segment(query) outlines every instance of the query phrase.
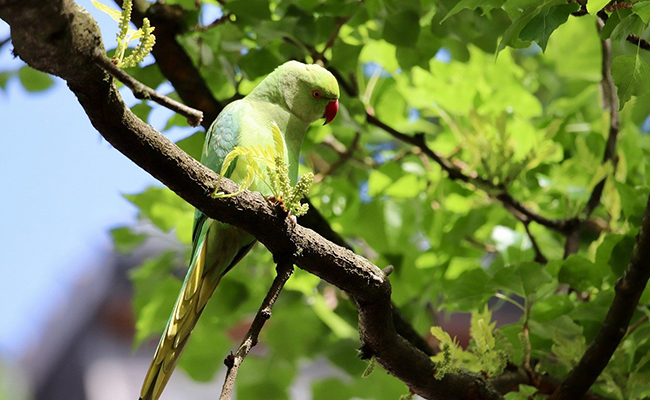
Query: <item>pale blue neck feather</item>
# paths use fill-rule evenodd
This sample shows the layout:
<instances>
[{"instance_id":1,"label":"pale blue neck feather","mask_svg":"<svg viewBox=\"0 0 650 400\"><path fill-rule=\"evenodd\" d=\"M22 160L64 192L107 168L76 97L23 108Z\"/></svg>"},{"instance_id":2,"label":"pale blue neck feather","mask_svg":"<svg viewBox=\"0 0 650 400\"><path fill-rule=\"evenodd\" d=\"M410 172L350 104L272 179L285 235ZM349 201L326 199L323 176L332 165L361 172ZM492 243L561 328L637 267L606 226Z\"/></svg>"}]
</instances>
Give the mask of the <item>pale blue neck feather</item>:
<instances>
[{"instance_id":1,"label":"pale blue neck feather","mask_svg":"<svg viewBox=\"0 0 650 400\"><path fill-rule=\"evenodd\" d=\"M300 149L305 135L310 123L301 119L291 111L291 107L287 102L286 94L293 90L297 90L297 81L291 74L287 74L281 77L282 71L277 69L260 83L246 98L248 100L252 102L257 102L256 109L264 109L270 121L274 121L279 127L284 136L288 154L289 172L290 179L293 185L297 180Z\"/></svg>"},{"instance_id":2,"label":"pale blue neck feather","mask_svg":"<svg viewBox=\"0 0 650 400\"><path fill-rule=\"evenodd\" d=\"M300 149L306 132L310 124L301 120L289 111L284 104L280 105L274 102L269 102L265 99L263 100L256 96L252 98L250 95L245 99L252 102L253 109L263 111L260 115L266 121L257 121L263 126L268 126L268 132L270 136L271 123L275 122L278 126L283 134L287 150L289 169L289 176L293 185L297 180Z\"/></svg>"}]
</instances>

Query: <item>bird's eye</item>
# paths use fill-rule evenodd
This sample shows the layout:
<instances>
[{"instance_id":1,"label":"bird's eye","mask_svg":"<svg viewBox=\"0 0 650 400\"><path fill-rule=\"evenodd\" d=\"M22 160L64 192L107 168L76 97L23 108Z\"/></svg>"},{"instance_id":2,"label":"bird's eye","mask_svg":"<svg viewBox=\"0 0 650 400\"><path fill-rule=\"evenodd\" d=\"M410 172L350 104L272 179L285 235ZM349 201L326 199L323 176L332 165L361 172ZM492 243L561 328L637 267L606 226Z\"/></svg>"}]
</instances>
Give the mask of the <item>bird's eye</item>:
<instances>
[{"instance_id":1,"label":"bird's eye","mask_svg":"<svg viewBox=\"0 0 650 400\"><path fill-rule=\"evenodd\" d=\"M322 97L322 94L320 90L313 90L312 93L312 97L316 99L318 99Z\"/></svg>"}]
</instances>

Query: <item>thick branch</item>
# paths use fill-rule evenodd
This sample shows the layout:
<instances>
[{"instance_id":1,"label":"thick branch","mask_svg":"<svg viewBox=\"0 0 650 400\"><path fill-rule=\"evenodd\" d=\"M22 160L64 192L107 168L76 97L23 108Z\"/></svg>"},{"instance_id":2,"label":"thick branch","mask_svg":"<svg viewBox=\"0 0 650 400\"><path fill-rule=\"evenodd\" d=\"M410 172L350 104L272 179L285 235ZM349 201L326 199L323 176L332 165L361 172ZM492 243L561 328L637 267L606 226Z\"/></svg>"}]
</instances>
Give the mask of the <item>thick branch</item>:
<instances>
[{"instance_id":1,"label":"thick branch","mask_svg":"<svg viewBox=\"0 0 650 400\"><path fill-rule=\"evenodd\" d=\"M101 51L95 52L95 62L107 72L131 89L134 95L138 99L150 99L163 106L187 118L188 123L192 126L198 126L201 122L204 114L200 111L187 106L157 92L153 89L145 85L132 77L120 68Z\"/></svg>"},{"instance_id":2,"label":"thick branch","mask_svg":"<svg viewBox=\"0 0 650 400\"><path fill-rule=\"evenodd\" d=\"M239 368L243 361L250 351L258 342L259 335L265 323L271 316L271 311L285 284L293 272L293 264L280 261L277 266L277 275L273 282L254 319L237 352L228 356L224 362L228 369L219 400L230 400L235 386L235 383Z\"/></svg>"},{"instance_id":3,"label":"thick branch","mask_svg":"<svg viewBox=\"0 0 650 400\"><path fill-rule=\"evenodd\" d=\"M578 364L562 383L549 400L569 400L579 398L587 391L606 366L625 334L640 298L650 277L650 199L649 197L646 207L640 231L637 237L632 257L625 273L616 283L614 300L603 323Z\"/></svg>"},{"instance_id":4,"label":"thick branch","mask_svg":"<svg viewBox=\"0 0 650 400\"><path fill-rule=\"evenodd\" d=\"M251 233L275 255L290 255L290 262L316 275L347 292L358 306L360 336L364 345L387 371L406 383L413 392L429 399L499 399L500 395L493 390L481 375L469 373L448 374L440 380L434 378L434 366L429 357L397 334L391 317L390 284L381 270L367 260L322 238L313 231L292 223L281 208L257 193L246 192L232 198L214 199L210 196L216 189L228 193L236 191L236 184L222 178L220 189L216 187L217 175L196 161L151 127L140 120L126 107L116 88L103 70L94 64L93 55L102 45L98 27L92 17L69 0L0 0L0 17L10 24L16 53L26 62L36 68L62 77L78 98L95 128L117 149L193 205L211 217Z\"/></svg>"}]
</instances>

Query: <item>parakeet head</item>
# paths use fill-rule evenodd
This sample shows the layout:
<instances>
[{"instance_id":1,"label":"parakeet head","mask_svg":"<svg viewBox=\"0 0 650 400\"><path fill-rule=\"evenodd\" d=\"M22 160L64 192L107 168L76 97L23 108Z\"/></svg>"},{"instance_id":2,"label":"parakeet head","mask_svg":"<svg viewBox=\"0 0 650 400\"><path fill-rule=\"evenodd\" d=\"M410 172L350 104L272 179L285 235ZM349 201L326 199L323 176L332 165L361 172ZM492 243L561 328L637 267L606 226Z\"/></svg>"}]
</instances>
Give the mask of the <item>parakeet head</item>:
<instances>
[{"instance_id":1,"label":"parakeet head","mask_svg":"<svg viewBox=\"0 0 650 400\"><path fill-rule=\"evenodd\" d=\"M289 111L305 122L311 123L321 118L325 118L325 124L331 122L337 114L338 109L339 87L336 78L327 70L317 65L309 65L294 61L289 61L278 67L267 79L275 77L278 81L278 87Z\"/></svg>"}]
</instances>

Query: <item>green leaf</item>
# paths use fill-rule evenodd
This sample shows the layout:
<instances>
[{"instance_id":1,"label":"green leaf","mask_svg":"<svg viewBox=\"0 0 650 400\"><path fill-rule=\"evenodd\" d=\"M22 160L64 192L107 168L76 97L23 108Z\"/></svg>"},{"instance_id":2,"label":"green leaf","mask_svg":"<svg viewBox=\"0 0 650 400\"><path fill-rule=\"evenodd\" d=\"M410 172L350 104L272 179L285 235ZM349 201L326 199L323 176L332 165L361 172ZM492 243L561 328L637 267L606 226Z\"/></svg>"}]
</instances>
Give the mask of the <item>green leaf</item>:
<instances>
[{"instance_id":1,"label":"green leaf","mask_svg":"<svg viewBox=\"0 0 650 400\"><path fill-rule=\"evenodd\" d=\"M528 41L535 41L541 48L545 52L549 37L553 31L566 22L570 14L578 10L579 5L574 3L554 6L544 9L527 24L522 30L519 35L520 39Z\"/></svg>"},{"instance_id":2,"label":"green leaf","mask_svg":"<svg viewBox=\"0 0 650 400\"><path fill-rule=\"evenodd\" d=\"M197 8L197 4L196 0L165 0L165 3L170 4L180 5L182 7L187 10L193 10Z\"/></svg>"},{"instance_id":3,"label":"green leaf","mask_svg":"<svg viewBox=\"0 0 650 400\"><path fill-rule=\"evenodd\" d=\"M507 400L528 400L532 398L538 391L537 387L520 384L519 383L518 390L506 394L504 397Z\"/></svg>"},{"instance_id":4,"label":"green leaf","mask_svg":"<svg viewBox=\"0 0 650 400\"><path fill-rule=\"evenodd\" d=\"M353 71L357 68L359 56L363 46L348 44L339 40L332 48L332 55L331 64L345 71L349 70Z\"/></svg>"},{"instance_id":5,"label":"green leaf","mask_svg":"<svg viewBox=\"0 0 650 400\"><path fill-rule=\"evenodd\" d=\"M635 13L640 17L645 24L646 24L650 23L650 1L641 1L633 5L632 10Z\"/></svg>"},{"instance_id":6,"label":"green leaf","mask_svg":"<svg viewBox=\"0 0 650 400\"><path fill-rule=\"evenodd\" d=\"M140 209L141 215L145 216L159 228L164 231L170 231L175 228L178 239L188 244L192 234L192 219L194 211L193 207L187 203L177 195L167 188L154 187L150 187L140 194L128 195L123 196L135 205Z\"/></svg>"},{"instance_id":7,"label":"green leaf","mask_svg":"<svg viewBox=\"0 0 650 400\"><path fill-rule=\"evenodd\" d=\"M416 175L412 174L408 174L401 177L395 182L388 187L384 192L386 195L397 198L411 198L416 196L424 190L425 186L425 182L421 181Z\"/></svg>"},{"instance_id":8,"label":"green leaf","mask_svg":"<svg viewBox=\"0 0 650 400\"><path fill-rule=\"evenodd\" d=\"M519 37L521 32L538 14L554 5L566 4L566 0L544 0L540 3L535 1L531 2L524 0L524 4L519 4L510 0L506 4L512 3L511 8L516 9L526 7L519 15L518 11L511 25L506 29L500 42L497 51L500 52L508 46L519 48L525 47L529 44L521 41Z\"/></svg>"},{"instance_id":9,"label":"green leaf","mask_svg":"<svg viewBox=\"0 0 650 400\"><path fill-rule=\"evenodd\" d=\"M642 30L642 22L639 16L635 14L629 13L629 10L623 10L628 12L627 17L623 18L620 23L616 25L611 33L610 38L615 41L622 40L626 39L629 34Z\"/></svg>"},{"instance_id":10,"label":"green leaf","mask_svg":"<svg viewBox=\"0 0 650 400\"><path fill-rule=\"evenodd\" d=\"M1 89L5 89L8 81L15 73L11 71L4 71L0 72L0 87Z\"/></svg>"},{"instance_id":11,"label":"green leaf","mask_svg":"<svg viewBox=\"0 0 650 400\"><path fill-rule=\"evenodd\" d=\"M146 122L148 121L148 118L152 109L153 108L149 105L148 105L146 101L142 101L138 103L131 107L131 110L137 117Z\"/></svg>"},{"instance_id":12,"label":"green leaf","mask_svg":"<svg viewBox=\"0 0 650 400\"><path fill-rule=\"evenodd\" d=\"M560 282L569 284L573 288L577 290L584 291L588 290L592 287L600 287L605 273L599 266L579 255L573 254L565 260L559 272L558 278Z\"/></svg>"},{"instance_id":13,"label":"green leaf","mask_svg":"<svg viewBox=\"0 0 650 400\"><path fill-rule=\"evenodd\" d=\"M503 268L496 273L494 277L494 283L500 287L513 293L526 298L534 294L546 284L553 281L552 277L545 269L543 265L533 262L524 262L512 267Z\"/></svg>"},{"instance_id":14,"label":"green leaf","mask_svg":"<svg viewBox=\"0 0 650 400\"><path fill-rule=\"evenodd\" d=\"M416 12L412 10L405 10L393 15L386 19L383 31L383 38L388 42L397 46L412 47L416 44L420 33L420 25L419 23L420 15Z\"/></svg>"},{"instance_id":15,"label":"green leaf","mask_svg":"<svg viewBox=\"0 0 650 400\"><path fill-rule=\"evenodd\" d=\"M317 380L312 385L313 400L347 400L361 396L366 399L399 399L404 392L404 384L390 375L382 371L378 370L366 378L362 378L359 374L356 379L350 379L350 377L338 378L327 378L323 380ZM259 398L268 398L264 396Z\"/></svg>"},{"instance_id":16,"label":"green leaf","mask_svg":"<svg viewBox=\"0 0 650 400\"><path fill-rule=\"evenodd\" d=\"M632 255L636 240L634 236L628 236L630 235L624 237L614 245L611 252L611 256L609 260L609 264L616 278L617 278L623 275L627 268Z\"/></svg>"},{"instance_id":17,"label":"green leaf","mask_svg":"<svg viewBox=\"0 0 650 400\"><path fill-rule=\"evenodd\" d=\"M135 289L133 301L133 305L136 316L136 334L134 340L134 347L138 347L143 340L155 334L162 332L172 309L181 286L182 282L170 273L175 266L174 255L171 251L158 256L147 260L140 266L129 273L130 277L133 282Z\"/></svg>"},{"instance_id":18,"label":"green leaf","mask_svg":"<svg viewBox=\"0 0 650 400\"><path fill-rule=\"evenodd\" d=\"M289 385L294 381L297 371L297 366L295 362L289 362L285 360L278 360L277 357L247 357L246 362L246 372L238 376L237 383L237 398L248 399L289 400Z\"/></svg>"},{"instance_id":19,"label":"green leaf","mask_svg":"<svg viewBox=\"0 0 650 400\"><path fill-rule=\"evenodd\" d=\"M254 79L272 72L282 61L272 52L266 48L262 48L260 49L251 49L245 56L241 58L238 64L242 70L246 75L248 79Z\"/></svg>"},{"instance_id":20,"label":"green leaf","mask_svg":"<svg viewBox=\"0 0 650 400\"><path fill-rule=\"evenodd\" d=\"M328 326L337 337L344 339L346 338L353 339L358 337L358 331L328 307L322 295L314 296L314 301L312 305L314 312L324 324Z\"/></svg>"},{"instance_id":21,"label":"green leaf","mask_svg":"<svg viewBox=\"0 0 650 400\"><path fill-rule=\"evenodd\" d=\"M132 231L129 227L118 227L120 228L115 228L110 231L113 238L114 245L118 252L125 254L127 254L131 252L142 244L145 240L147 236L144 234L137 234Z\"/></svg>"},{"instance_id":22,"label":"green leaf","mask_svg":"<svg viewBox=\"0 0 650 400\"><path fill-rule=\"evenodd\" d=\"M605 7L612 0L588 0L587 3L587 10L590 14L594 15Z\"/></svg>"},{"instance_id":23,"label":"green leaf","mask_svg":"<svg viewBox=\"0 0 650 400\"><path fill-rule=\"evenodd\" d=\"M227 334L228 332L222 329L214 329L214 326L208 323L209 321L200 319L195 327L179 361L179 366L193 379L200 382L208 382L214 379L215 375L223 365L223 360L232 347L231 341Z\"/></svg>"},{"instance_id":24,"label":"green leaf","mask_svg":"<svg viewBox=\"0 0 650 400\"><path fill-rule=\"evenodd\" d=\"M34 69L28 66L24 66L18 71L18 75L23 86L27 91L32 92L38 92L46 90L54 84L54 81L50 75Z\"/></svg>"},{"instance_id":25,"label":"green leaf","mask_svg":"<svg viewBox=\"0 0 650 400\"><path fill-rule=\"evenodd\" d=\"M650 68L637 53L636 55L625 55L616 57L612 62L611 71L612 76L617 88L617 92L620 103L621 110L625 104L633 96L640 96L646 93L650 92Z\"/></svg>"},{"instance_id":26,"label":"green leaf","mask_svg":"<svg viewBox=\"0 0 650 400\"><path fill-rule=\"evenodd\" d=\"M252 22L256 19L261 20L270 20L270 15L269 2L266 0L235 0L227 3L226 7L236 15L238 19L242 19L247 23Z\"/></svg>"},{"instance_id":27,"label":"green leaf","mask_svg":"<svg viewBox=\"0 0 650 400\"><path fill-rule=\"evenodd\" d=\"M495 293L495 288L492 283L492 281L483 269L478 268L463 272L457 279L446 281L445 285L446 293L444 303L459 309L467 311L472 309L478 304L482 304Z\"/></svg>"},{"instance_id":28,"label":"green leaf","mask_svg":"<svg viewBox=\"0 0 650 400\"><path fill-rule=\"evenodd\" d=\"M197 160L200 160L203 147L205 139L205 131L199 131L175 143L181 148L181 149Z\"/></svg>"},{"instance_id":29,"label":"green leaf","mask_svg":"<svg viewBox=\"0 0 650 400\"><path fill-rule=\"evenodd\" d=\"M473 10L480 7L487 13L492 9L500 7L506 0L460 0L444 17L440 22L441 24L446 20L461 11L465 9L469 9Z\"/></svg>"}]
</instances>

